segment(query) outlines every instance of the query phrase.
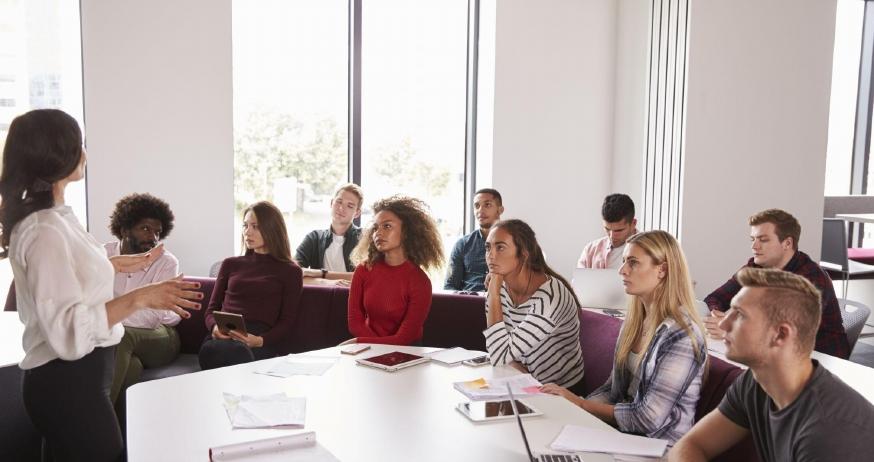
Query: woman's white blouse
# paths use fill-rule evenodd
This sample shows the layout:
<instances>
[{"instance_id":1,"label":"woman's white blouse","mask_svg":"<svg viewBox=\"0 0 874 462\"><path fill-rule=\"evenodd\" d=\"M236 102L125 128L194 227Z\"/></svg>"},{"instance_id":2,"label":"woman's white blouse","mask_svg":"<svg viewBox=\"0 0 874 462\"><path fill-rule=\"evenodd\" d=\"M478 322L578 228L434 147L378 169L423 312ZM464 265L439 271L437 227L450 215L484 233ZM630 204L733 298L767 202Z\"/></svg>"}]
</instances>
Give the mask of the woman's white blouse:
<instances>
[{"instance_id":1,"label":"woman's white blouse","mask_svg":"<svg viewBox=\"0 0 874 462\"><path fill-rule=\"evenodd\" d=\"M120 322L109 328L105 304L113 298L114 270L102 246L84 229L68 205L33 212L15 226L10 237L9 257L14 275L18 314L25 326L23 337L24 358L20 364L21 369L32 369L55 359L76 360L90 353L94 348L115 345L121 340L124 331Z\"/></svg>"}]
</instances>

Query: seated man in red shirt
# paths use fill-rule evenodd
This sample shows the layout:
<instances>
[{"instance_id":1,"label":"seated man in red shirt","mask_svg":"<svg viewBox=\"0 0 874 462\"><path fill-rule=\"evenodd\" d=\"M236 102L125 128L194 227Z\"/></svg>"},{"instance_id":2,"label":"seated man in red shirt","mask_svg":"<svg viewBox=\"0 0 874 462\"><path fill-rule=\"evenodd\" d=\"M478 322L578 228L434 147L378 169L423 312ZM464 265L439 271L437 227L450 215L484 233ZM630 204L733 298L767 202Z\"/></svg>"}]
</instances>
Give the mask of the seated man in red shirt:
<instances>
[{"instance_id":1,"label":"seated man in red shirt","mask_svg":"<svg viewBox=\"0 0 874 462\"><path fill-rule=\"evenodd\" d=\"M839 306L831 280L821 267L806 254L798 250L801 228L795 217L785 211L777 209L770 209L757 213L749 218L751 246L753 255L744 267L781 269L801 276L809 280L822 294L821 301L822 307L820 327L817 333L815 350L845 359L850 355L849 343L842 322ZM735 275L704 299L711 314L704 319L708 332L712 338L721 339L725 334L718 324L730 307L731 299L742 289Z\"/></svg>"}]
</instances>

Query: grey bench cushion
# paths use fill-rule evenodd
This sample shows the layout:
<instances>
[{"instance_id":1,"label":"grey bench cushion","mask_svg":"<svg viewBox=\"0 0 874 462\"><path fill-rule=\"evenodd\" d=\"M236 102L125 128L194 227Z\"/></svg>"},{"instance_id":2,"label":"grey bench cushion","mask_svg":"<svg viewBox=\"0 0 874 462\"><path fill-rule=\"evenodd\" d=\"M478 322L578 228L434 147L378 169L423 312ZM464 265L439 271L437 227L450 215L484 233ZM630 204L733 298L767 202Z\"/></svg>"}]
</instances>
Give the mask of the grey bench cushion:
<instances>
[{"instance_id":1,"label":"grey bench cushion","mask_svg":"<svg viewBox=\"0 0 874 462\"><path fill-rule=\"evenodd\" d=\"M164 378L200 371L200 367L197 354L180 354L173 362L165 366L143 370L140 381L142 382Z\"/></svg>"}]
</instances>

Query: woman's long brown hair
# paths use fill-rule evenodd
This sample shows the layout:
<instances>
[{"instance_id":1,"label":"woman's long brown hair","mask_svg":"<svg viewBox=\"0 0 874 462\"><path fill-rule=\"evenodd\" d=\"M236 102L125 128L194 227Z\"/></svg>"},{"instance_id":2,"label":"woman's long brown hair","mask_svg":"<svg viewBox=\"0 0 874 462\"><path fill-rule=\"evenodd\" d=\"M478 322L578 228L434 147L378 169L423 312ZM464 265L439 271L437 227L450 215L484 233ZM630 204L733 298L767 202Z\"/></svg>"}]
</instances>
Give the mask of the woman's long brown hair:
<instances>
[{"instance_id":1,"label":"woman's long brown hair","mask_svg":"<svg viewBox=\"0 0 874 462\"><path fill-rule=\"evenodd\" d=\"M253 204L246 208L243 212L243 219L249 211L252 211L256 218L258 223L258 228L269 254L278 260L286 262L293 262L290 251L290 247L286 225L281 211L274 205L267 201L261 201ZM244 255L249 255L254 252L250 249L246 249L245 244L245 236L241 236L242 248L245 249Z\"/></svg>"},{"instance_id":2,"label":"woman's long brown hair","mask_svg":"<svg viewBox=\"0 0 874 462\"><path fill-rule=\"evenodd\" d=\"M522 265L532 272L545 274L560 281L567 289L573 297L576 303L577 309L582 307L572 287L565 278L549 267L545 260L543 252L536 239L536 235L531 227L523 221L518 219L509 219L497 222L492 227L490 232L496 229L502 229L510 234L517 251L517 258L522 259Z\"/></svg>"}]
</instances>

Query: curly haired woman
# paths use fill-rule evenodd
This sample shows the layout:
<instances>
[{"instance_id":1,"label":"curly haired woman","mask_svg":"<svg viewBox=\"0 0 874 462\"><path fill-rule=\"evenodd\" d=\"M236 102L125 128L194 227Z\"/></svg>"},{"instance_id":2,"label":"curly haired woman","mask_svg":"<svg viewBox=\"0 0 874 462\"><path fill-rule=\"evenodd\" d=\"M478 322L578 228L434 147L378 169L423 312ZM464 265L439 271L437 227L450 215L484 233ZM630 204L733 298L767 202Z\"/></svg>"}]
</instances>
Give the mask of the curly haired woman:
<instances>
[{"instance_id":1,"label":"curly haired woman","mask_svg":"<svg viewBox=\"0 0 874 462\"><path fill-rule=\"evenodd\" d=\"M375 343L401 345L411 345L421 339L424 325L431 305L432 287L425 270L442 266L444 259L439 233L425 203L417 199L401 196L393 196L373 204L374 218L372 226L365 230L353 253L353 258L358 264L351 283L348 306L348 328L355 338L343 343Z\"/></svg>"}]
</instances>

